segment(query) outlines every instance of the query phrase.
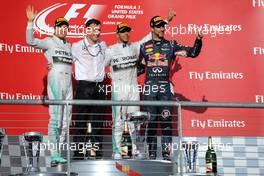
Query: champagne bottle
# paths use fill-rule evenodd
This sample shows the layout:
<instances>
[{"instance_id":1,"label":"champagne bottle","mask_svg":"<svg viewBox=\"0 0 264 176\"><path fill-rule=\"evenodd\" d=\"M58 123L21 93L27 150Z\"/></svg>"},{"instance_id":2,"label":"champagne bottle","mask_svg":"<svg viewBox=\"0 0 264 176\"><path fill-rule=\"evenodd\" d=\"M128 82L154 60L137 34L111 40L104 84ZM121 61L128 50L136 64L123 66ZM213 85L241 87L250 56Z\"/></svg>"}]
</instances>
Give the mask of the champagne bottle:
<instances>
[{"instance_id":1,"label":"champagne bottle","mask_svg":"<svg viewBox=\"0 0 264 176\"><path fill-rule=\"evenodd\" d=\"M212 142L212 138L210 135L208 138L208 150L207 148L205 159L206 157L206 173L211 173L216 174L217 172L217 159L215 151L213 148Z\"/></svg>"},{"instance_id":2,"label":"champagne bottle","mask_svg":"<svg viewBox=\"0 0 264 176\"><path fill-rule=\"evenodd\" d=\"M86 149L86 157L89 158L95 158L96 156L96 151L93 147L93 140L91 123L89 121L87 124L87 141L86 139L87 143L91 146L91 148Z\"/></svg>"},{"instance_id":3,"label":"champagne bottle","mask_svg":"<svg viewBox=\"0 0 264 176\"><path fill-rule=\"evenodd\" d=\"M122 136L123 137L122 140L121 148L122 150L122 157L125 158L131 158L132 156L132 144L128 128L128 125L126 121L125 120L124 126L124 130Z\"/></svg>"}]
</instances>

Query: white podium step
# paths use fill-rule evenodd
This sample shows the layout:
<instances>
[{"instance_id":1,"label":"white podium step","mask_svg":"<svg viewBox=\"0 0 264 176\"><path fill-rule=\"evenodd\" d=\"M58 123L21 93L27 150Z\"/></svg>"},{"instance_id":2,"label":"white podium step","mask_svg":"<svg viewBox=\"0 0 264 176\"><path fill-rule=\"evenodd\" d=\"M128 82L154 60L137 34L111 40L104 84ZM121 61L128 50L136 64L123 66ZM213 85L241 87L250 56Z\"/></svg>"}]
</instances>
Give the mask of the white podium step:
<instances>
[{"instance_id":1,"label":"white podium step","mask_svg":"<svg viewBox=\"0 0 264 176\"><path fill-rule=\"evenodd\" d=\"M88 176L86 175L93 176L127 176L125 175L132 176L165 176L172 175L176 173L177 173L177 164L169 161L153 160L85 160L83 161L73 161L71 164L71 172L78 173L79 176Z\"/></svg>"}]
</instances>

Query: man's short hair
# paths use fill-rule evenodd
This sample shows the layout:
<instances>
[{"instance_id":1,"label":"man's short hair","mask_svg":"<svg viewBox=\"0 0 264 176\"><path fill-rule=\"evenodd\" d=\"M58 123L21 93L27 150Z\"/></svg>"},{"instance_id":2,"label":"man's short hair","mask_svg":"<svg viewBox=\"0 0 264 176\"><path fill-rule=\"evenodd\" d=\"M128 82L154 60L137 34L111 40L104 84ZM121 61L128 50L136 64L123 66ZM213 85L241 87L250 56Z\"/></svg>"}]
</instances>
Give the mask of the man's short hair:
<instances>
[{"instance_id":1,"label":"man's short hair","mask_svg":"<svg viewBox=\"0 0 264 176\"><path fill-rule=\"evenodd\" d=\"M85 24L86 27L88 27L92 24L100 25L101 23L99 20L95 19L89 19Z\"/></svg>"}]
</instances>

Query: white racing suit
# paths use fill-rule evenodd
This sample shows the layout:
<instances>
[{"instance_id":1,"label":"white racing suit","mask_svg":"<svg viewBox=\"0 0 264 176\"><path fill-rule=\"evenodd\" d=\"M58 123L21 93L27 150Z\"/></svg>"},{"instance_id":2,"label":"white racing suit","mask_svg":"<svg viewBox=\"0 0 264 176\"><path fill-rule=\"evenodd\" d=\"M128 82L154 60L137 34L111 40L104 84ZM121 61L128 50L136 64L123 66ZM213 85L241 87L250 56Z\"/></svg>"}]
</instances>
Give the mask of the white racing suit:
<instances>
[{"instance_id":1,"label":"white racing suit","mask_svg":"<svg viewBox=\"0 0 264 176\"><path fill-rule=\"evenodd\" d=\"M139 54L140 45L151 38L151 34L146 35L141 41L129 44L117 43L111 46L106 49L105 58L105 64L106 66L110 65L110 70L112 81L112 100L123 101L140 101L140 96L138 91L137 70L137 65ZM140 110L140 107L136 106L113 106L112 109L113 127L112 132L113 154L122 154L121 148L121 144L122 136L124 128L124 121L128 113L136 112ZM129 132L131 137L132 145L132 153L134 156L136 149L136 140L135 127L133 122L128 122Z\"/></svg>"},{"instance_id":2,"label":"white racing suit","mask_svg":"<svg viewBox=\"0 0 264 176\"><path fill-rule=\"evenodd\" d=\"M58 100L71 100L73 96L72 91L72 79L71 81L72 63L73 61L71 53L71 46L67 41L62 40L55 36L51 37L47 37L44 39L38 39L34 38L33 33L33 23L28 23L27 27L26 36L26 40L29 45L36 48L42 49L46 58L48 63L52 63L53 67L48 73L47 86L48 98L51 100L55 99ZM51 149L51 155L54 156L60 155L59 153L58 143L62 143L65 142L65 138L67 131L67 119L70 124L71 114L71 105L68 109L67 108L68 112L66 112L66 106L56 105L49 105L49 113L50 117L48 129L49 143L52 144ZM66 114L68 114L69 119L68 120Z\"/></svg>"}]
</instances>

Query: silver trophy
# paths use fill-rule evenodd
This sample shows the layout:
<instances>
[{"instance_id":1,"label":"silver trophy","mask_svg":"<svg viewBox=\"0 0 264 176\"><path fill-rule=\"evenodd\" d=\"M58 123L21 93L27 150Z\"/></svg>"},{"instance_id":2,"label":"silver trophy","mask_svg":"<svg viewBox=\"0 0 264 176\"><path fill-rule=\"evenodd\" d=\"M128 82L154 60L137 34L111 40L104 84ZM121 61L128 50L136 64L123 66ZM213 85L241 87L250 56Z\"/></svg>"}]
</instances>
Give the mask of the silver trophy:
<instances>
[{"instance_id":1,"label":"silver trophy","mask_svg":"<svg viewBox=\"0 0 264 176\"><path fill-rule=\"evenodd\" d=\"M148 150L147 139L147 135L148 123L150 118L150 114L147 112L134 112L132 113L128 113L127 116L127 121L131 121L133 122L135 126L136 136L136 145L137 149L134 158L139 159L144 159L148 158ZM145 125L145 132L144 137L142 140L140 137L140 129L141 125Z\"/></svg>"},{"instance_id":2,"label":"silver trophy","mask_svg":"<svg viewBox=\"0 0 264 176\"><path fill-rule=\"evenodd\" d=\"M39 161L40 154L40 150L41 142L43 141L43 137L42 133L38 132L28 132L23 134L23 139L22 137L23 142L26 159L27 163L27 167L26 172L14 175L17 176L67 176L67 173L63 171L60 171L64 169L62 166L50 171L51 172L40 172ZM71 176L78 176L78 174L76 173L70 173Z\"/></svg>"},{"instance_id":3,"label":"silver trophy","mask_svg":"<svg viewBox=\"0 0 264 176\"><path fill-rule=\"evenodd\" d=\"M3 148L3 142L5 135L5 129L1 128L0 129L0 167L1 165L2 154Z\"/></svg>"},{"instance_id":4,"label":"silver trophy","mask_svg":"<svg viewBox=\"0 0 264 176\"><path fill-rule=\"evenodd\" d=\"M27 167L26 171L27 173L36 172L40 172L39 163L40 149L40 145L43 139L43 135L39 132L28 132L23 134L23 142L25 154L27 162Z\"/></svg>"},{"instance_id":5,"label":"silver trophy","mask_svg":"<svg viewBox=\"0 0 264 176\"><path fill-rule=\"evenodd\" d=\"M182 144L182 151L184 152L185 168L186 173L196 173L197 171L197 163L198 147L199 143L196 141L183 141Z\"/></svg>"}]
</instances>

